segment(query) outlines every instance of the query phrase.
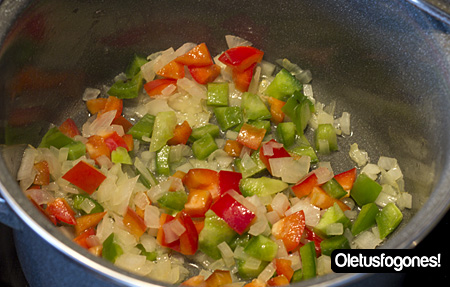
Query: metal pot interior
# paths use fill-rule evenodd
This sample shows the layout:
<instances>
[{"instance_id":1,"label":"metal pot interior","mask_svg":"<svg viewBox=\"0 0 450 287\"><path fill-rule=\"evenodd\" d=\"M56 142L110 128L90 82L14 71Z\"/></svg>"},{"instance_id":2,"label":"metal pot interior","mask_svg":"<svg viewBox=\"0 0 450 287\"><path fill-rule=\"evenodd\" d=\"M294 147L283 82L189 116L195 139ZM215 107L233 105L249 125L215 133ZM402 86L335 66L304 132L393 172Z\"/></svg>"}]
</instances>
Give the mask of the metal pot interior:
<instances>
[{"instance_id":1,"label":"metal pot interior","mask_svg":"<svg viewBox=\"0 0 450 287\"><path fill-rule=\"evenodd\" d=\"M336 99L337 105L336 115L346 111L351 112L353 135L340 141L339 149L345 152L354 141L368 153L372 162L376 162L381 155L397 158L404 172L406 188L413 196L413 207L398 230L383 246L391 248L410 248L424 237L448 209L450 197L447 193L449 181L449 140L450 110L448 32L445 27L403 1L271 1L63 1L50 0L29 2L3 1L0 7L1 19L0 35L2 42L0 53L0 139L4 152L16 151L21 144L37 144L49 125L60 123L69 116L81 124L88 115L81 98L84 89L111 83L114 76L121 72L135 53L146 55L170 47L176 48L186 42L206 42L214 55L226 49L224 35L231 34L246 38L265 52L265 58L269 61L284 57L313 73L313 88L317 99L325 104ZM54 229L31 205L14 182L14 171L18 166L14 165L9 173L5 161L0 161L0 175L4 197L22 219L58 249L81 262L86 261L110 268L119 274L141 280L141 278L114 268L77 247ZM331 164L343 170L355 166L346 156L330 156ZM348 275L334 275L316 279L312 283L330 282L346 282Z\"/></svg>"}]
</instances>

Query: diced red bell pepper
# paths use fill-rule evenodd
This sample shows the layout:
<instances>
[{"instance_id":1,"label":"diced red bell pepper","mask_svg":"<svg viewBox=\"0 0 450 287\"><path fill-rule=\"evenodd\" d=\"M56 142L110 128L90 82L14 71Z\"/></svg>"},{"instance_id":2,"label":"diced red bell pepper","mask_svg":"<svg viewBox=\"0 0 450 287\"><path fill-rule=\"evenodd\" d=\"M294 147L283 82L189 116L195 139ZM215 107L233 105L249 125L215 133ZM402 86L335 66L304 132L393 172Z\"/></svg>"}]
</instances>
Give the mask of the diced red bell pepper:
<instances>
[{"instance_id":1,"label":"diced red bell pepper","mask_svg":"<svg viewBox=\"0 0 450 287\"><path fill-rule=\"evenodd\" d=\"M275 258L275 265L277 274L280 275L284 275L286 279L287 279L289 283L294 273L294 271L291 266L292 265L292 261L288 259Z\"/></svg>"},{"instance_id":2,"label":"diced red bell pepper","mask_svg":"<svg viewBox=\"0 0 450 287\"><path fill-rule=\"evenodd\" d=\"M244 123L240 130L240 131L237 137L236 141L249 148L255 150L257 150L260 146L264 138L266 131L264 128L258 128L252 125L245 123Z\"/></svg>"},{"instance_id":3,"label":"diced red bell pepper","mask_svg":"<svg viewBox=\"0 0 450 287\"><path fill-rule=\"evenodd\" d=\"M276 140L273 139L268 142L263 144L260 150L260 158L263 163L271 174L271 170L269 160L271 158L277 158L290 157L290 155L283 146L279 144ZM268 145L270 148L265 149L264 146ZM268 150L272 151L271 153L267 151Z\"/></svg>"},{"instance_id":4,"label":"diced red bell pepper","mask_svg":"<svg viewBox=\"0 0 450 287\"><path fill-rule=\"evenodd\" d=\"M270 278L267 282L267 285L270 286L288 286L289 284L289 280L283 275L278 275L278 276Z\"/></svg>"},{"instance_id":5,"label":"diced red bell pepper","mask_svg":"<svg viewBox=\"0 0 450 287\"><path fill-rule=\"evenodd\" d=\"M218 172L210 169L194 168L195 169L190 169L183 179L183 183L189 190L194 189L200 189L209 191L214 201L219 197L219 181Z\"/></svg>"},{"instance_id":6,"label":"diced red bell pepper","mask_svg":"<svg viewBox=\"0 0 450 287\"><path fill-rule=\"evenodd\" d=\"M350 208L340 200L332 197L327 193L320 187L316 185L308 196L310 199L312 204L322 209L326 209L330 207L335 203L337 203L342 210L343 211L350 210Z\"/></svg>"},{"instance_id":7,"label":"diced red bell pepper","mask_svg":"<svg viewBox=\"0 0 450 287\"><path fill-rule=\"evenodd\" d=\"M115 131L105 136L104 137L104 141L105 143L108 147L111 152L115 150L119 147L123 147L128 150L128 146L124 139L120 136Z\"/></svg>"},{"instance_id":8,"label":"diced red bell pepper","mask_svg":"<svg viewBox=\"0 0 450 287\"><path fill-rule=\"evenodd\" d=\"M294 213L276 222L272 227L272 232L273 236L277 239L281 239L283 242L288 252L293 251L300 244L300 240L304 231L305 227L305 216L303 210Z\"/></svg>"},{"instance_id":9,"label":"diced red bell pepper","mask_svg":"<svg viewBox=\"0 0 450 287\"><path fill-rule=\"evenodd\" d=\"M221 69L219 65L215 64L213 64L213 65L201 67L189 66L188 68L190 73L195 81L200 84L206 84L212 82L220 75Z\"/></svg>"},{"instance_id":10,"label":"diced red bell pepper","mask_svg":"<svg viewBox=\"0 0 450 287\"><path fill-rule=\"evenodd\" d=\"M217 216L221 218L233 229L239 234L243 234L250 224L256 215L250 210L246 207L240 203L228 193L224 193L211 207L211 210L215 212Z\"/></svg>"},{"instance_id":11,"label":"diced red bell pepper","mask_svg":"<svg viewBox=\"0 0 450 287\"><path fill-rule=\"evenodd\" d=\"M217 269L206 279L206 283L208 287L217 287L226 285L232 283L232 279L231 276L230 271L226 270L221 270Z\"/></svg>"},{"instance_id":12,"label":"diced red bell pepper","mask_svg":"<svg viewBox=\"0 0 450 287\"><path fill-rule=\"evenodd\" d=\"M201 275L197 275L197 276L192 277L188 279L179 285L183 286L193 286L204 287L208 287L204 278L205 277Z\"/></svg>"},{"instance_id":13,"label":"diced red bell pepper","mask_svg":"<svg viewBox=\"0 0 450 287\"><path fill-rule=\"evenodd\" d=\"M95 98L97 99L92 99L87 101L86 104L88 110L92 115L96 114L100 111L104 109L106 104L107 99L105 98Z\"/></svg>"},{"instance_id":14,"label":"diced red bell pepper","mask_svg":"<svg viewBox=\"0 0 450 287\"><path fill-rule=\"evenodd\" d=\"M202 219L196 218L198 219L193 220L193 222L196 228L198 234L200 234L200 233L204 227L205 223L205 221L206 220Z\"/></svg>"},{"instance_id":15,"label":"diced red bell pepper","mask_svg":"<svg viewBox=\"0 0 450 287\"><path fill-rule=\"evenodd\" d=\"M91 236L96 235L96 231L95 228L89 228L82 232L76 237L72 240L76 243L82 247L86 249L88 249L91 247L87 242L87 238Z\"/></svg>"},{"instance_id":16,"label":"diced red bell pepper","mask_svg":"<svg viewBox=\"0 0 450 287\"><path fill-rule=\"evenodd\" d=\"M184 65L189 66L194 66L199 67L212 65L213 63L210 53L205 43L201 43L189 51L187 53L176 58L175 61Z\"/></svg>"},{"instance_id":17,"label":"diced red bell pepper","mask_svg":"<svg viewBox=\"0 0 450 287\"><path fill-rule=\"evenodd\" d=\"M305 239L309 242L314 242L316 254L317 257L321 255L321 248L320 244L323 239L318 236L314 231L307 227L306 226L304 231L303 238L304 239ZM301 242L300 247L304 245Z\"/></svg>"},{"instance_id":18,"label":"diced red bell pepper","mask_svg":"<svg viewBox=\"0 0 450 287\"><path fill-rule=\"evenodd\" d=\"M93 166L83 161L81 161L63 175L62 178L68 181L81 189L91 195L100 185L107 177L101 172Z\"/></svg>"},{"instance_id":19,"label":"diced red bell pepper","mask_svg":"<svg viewBox=\"0 0 450 287\"><path fill-rule=\"evenodd\" d=\"M174 130L173 132L174 136L170 139L167 142L168 145L186 144L192 132L192 129L187 121L185 121L182 123L177 125Z\"/></svg>"},{"instance_id":20,"label":"diced red bell pepper","mask_svg":"<svg viewBox=\"0 0 450 287\"><path fill-rule=\"evenodd\" d=\"M166 214L162 214L160 218L160 227L158 231L157 237L157 241L163 246L170 248L185 255L194 255L198 248L198 235L197 230L191 218L187 214L182 211L178 213L176 217ZM169 223L174 220L176 220L183 225L186 230L180 235L178 239L173 241L169 243L166 240L164 229L164 225Z\"/></svg>"},{"instance_id":21,"label":"diced red bell pepper","mask_svg":"<svg viewBox=\"0 0 450 287\"><path fill-rule=\"evenodd\" d=\"M176 218L180 220L183 224L186 229L184 233L180 235L180 253L187 255L194 255L198 249L198 234L197 229L193 221L189 215L182 211L177 214Z\"/></svg>"},{"instance_id":22,"label":"diced red bell pepper","mask_svg":"<svg viewBox=\"0 0 450 287\"><path fill-rule=\"evenodd\" d=\"M99 116L107 112L115 110L116 112L115 118L119 117L122 113L123 107L123 100L113 96L109 96L106 100L106 102L104 108L99 111L98 112L98 116Z\"/></svg>"},{"instance_id":23,"label":"diced red bell pepper","mask_svg":"<svg viewBox=\"0 0 450 287\"><path fill-rule=\"evenodd\" d=\"M232 71L232 77L235 84L236 89L242 92L247 92L250 84L253 77L254 68L256 67L256 63L246 69L242 71L241 71L234 69Z\"/></svg>"},{"instance_id":24,"label":"diced red bell pepper","mask_svg":"<svg viewBox=\"0 0 450 287\"><path fill-rule=\"evenodd\" d=\"M99 157L103 155L110 159L111 155L111 152L107 144L105 143L104 138L98 135L94 135L89 137L87 143L85 144L86 148L86 150L90 158L95 160Z\"/></svg>"},{"instance_id":25,"label":"diced red bell pepper","mask_svg":"<svg viewBox=\"0 0 450 287\"><path fill-rule=\"evenodd\" d=\"M192 217L204 217L205 214L209 209L212 203L212 198L211 194L208 190L194 189L190 189L187 201L184 209L187 214Z\"/></svg>"},{"instance_id":26,"label":"diced red bell pepper","mask_svg":"<svg viewBox=\"0 0 450 287\"><path fill-rule=\"evenodd\" d=\"M341 173L334 176L335 180L347 191L351 190L355 181L357 173L356 168L354 168L347 171Z\"/></svg>"},{"instance_id":27,"label":"diced red bell pepper","mask_svg":"<svg viewBox=\"0 0 450 287\"><path fill-rule=\"evenodd\" d=\"M162 94L162 91L171 84L176 85L176 80L172 79L157 79L152 81L151 81L144 84L144 88L147 93L150 97L156 97Z\"/></svg>"},{"instance_id":28,"label":"diced red bell pepper","mask_svg":"<svg viewBox=\"0 0 450 287\"><path fill-rule=\"evenodd\" d=\"M59 127L59 129L62 133L71 138L75 137L76 135L80 135L80 133L77 126L73 119L69 118L68 117Z\"/></svg>"},{"instance_id":29,"label":"diced red bell pepper","mask_svg":"<svg viewBox=\"0 0 450 287\"><path fill-rule=\"evenodd\" d=\"M133 136L130 134L124 134L122 137L124 141L125 142L127 147L127 151L132 151L134 149L134 145Z\"/></svg>"},{"instance_id":30,"label":"diced red bell pepper","mask_svg":"<svg viewBox=\"0 0 450 287\"><path fill-rule=\"evenodd\" d=\"M138 239L144 234L147 228L147 227L144 221L134 210L129 207L128 207L125 215L123 219L123 223L127 228L131 234L132 234Z\"/></svg>"},{"instance_id":31,"label":"diced red bell pepper","mask_svg":"<svg viewBox=\"0 0 450 287\"><path fill-rule=\"evenodd\" d=\"M218 175L219 177L219 187L220 195L222 195L230 190L233 190L241 194L239 187L240 180L242 179L242 173L238 172L222 170L220 170Z\"/></svg>"},{"instance_id":32,"label":"diced red bell pepper","mask_svg":"<svg viewBox=\"0 0 450 287\"><path fill-rule=\"evenodd\" d=\"M241 46L237 47L231 48L226 51L219 57L219 61L229 66L238 71L244 71L252 65L261 61L265 52L250 46Z\"/></svg>"},{"instance_id":33,"label":"diced red bell pepper","mask_svg":"<svg viewBox=\"0 0 450 287\"><path fill-rule=\"evenodd\" d=\"M77 218L77 222L75 226L75 233L77 236L84 232L86 230L90 228L92 228L98 225L98 224L103 218L106 213L106 211L102 212L84 215Z\"/></svg>"},{"instance_id":34,"label":"diced red bell pepper","mask_svg":"<svg viewBox=\"0 0 450 287\"><path fill-rule=\"evenodd\" d=\"M49 167L47 161L41 161L39 162L34 164L34 167L33 167L36 172L36 175L33 184L38 185L48 185L50 182L50 172Z\"/></svg>"},{"instance_id":35,"label":"diced red bell pepper","mask_svg":"<svg viewBox=\"0 0 450 287\"><path fill-rule=\"evenodd\" d=\"M75 213L67 202L64 198L56 198L56 199L48 203L46 209L45 209L48 214L55 217L58 220L67 224L74 225L76 225L77 222L75 217Z\"/></svg>"},{"instance_id":36,"label":"diced red bell pepper","mask_svg":"<svg viewBox=\"0 0 450 287\"><path fill-rule=\"evenodd\" d=\"M180 170L178 170L172 175L170 176L173 177L178 178L182 180L183 180L186 174L186 173Z\"/></svg>"},{"instance_id":37,"label":"diced red bell pepper","mask_svg":"<svg viewBox=\"0 0 450 287\"><path fill-rule=\"evenodd\" d=\"M185 76L184 65L174 60L167 64L162 68L156 72L156 75L172 79L180 79L184 77Z\"/></svg>"},{"instance_id":38,"label":"diced red bell pepper","mask_svg":"<svg viewBox=\"0 0 450 287\"><path fill-rule=\"evenodd\" d=\"M123 127L125 133L127 133L129 129L134 125L124 117L122 115L120 116L115 118L112 122L112 124L117 125L119 125Z\"/></svg>"},{"instance_id":39,"label":"diced red bell pepper","mask_svg":"<svg viewBox=\"0 0 450 287\"><path fill-rule=\"evenodd\" d=\"M273 122L276 124L283 122L285 115L283 111L282 112L282 108L285 104L285 102L280 100L273 97L269 97L268 100L270 106L271 120Z\"/></svg>"},{"instance_id":40,"label":"diced red bell pepper","mask_svg":"<svg viewBox=\"0 0 450 287\"><path fill-rule=\"evenodd\" d=\"M34 206L44 215L55 225L57 225L57 220L55 216L48 213L41 205L37 204L35 200L32 197L28 196L28 197ZM29 188L32 189L40 189L40 187L38 186L33 186Z\"/></svg>"},{"instance_id":41,"label":"diced red bell pepper","mask_svg":"<svg viewBox=\"0 0 450 287\"><path fill-rule=\"evenodd\" d=\"M241 153L243 146L243 145L239 143L235 140L227 140L224 147L224 151L229 155L235 157L239 157Z\"/></svg>"},{"instance_id":42,"label":"diced red bell pepper","mask_svg":"<svg viewBox=\"0 0 450 287\"><path fill-rule=\"evenodd\" d=\"M309 195L315 186L318 186L318 179L315 173L311 173L306 176L298 182L293 186L292 185L292 190L297 197L300 198L304 197Z\"/></svg>"}]
</instances>

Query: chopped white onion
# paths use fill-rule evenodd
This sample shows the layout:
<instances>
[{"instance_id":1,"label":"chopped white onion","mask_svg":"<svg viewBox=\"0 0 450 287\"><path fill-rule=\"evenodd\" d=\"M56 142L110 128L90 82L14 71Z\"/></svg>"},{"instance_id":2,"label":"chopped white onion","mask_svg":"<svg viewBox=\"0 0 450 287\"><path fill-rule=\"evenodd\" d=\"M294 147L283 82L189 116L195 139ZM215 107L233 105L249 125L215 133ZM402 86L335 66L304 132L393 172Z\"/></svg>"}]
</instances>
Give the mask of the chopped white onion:
<instances>
[{"instance_id":1,"label":"chopped white onion","mask_svg":"<svg viewBox=\"0 0 450 287\"><path fill-rule=\"evenodd\" d=\"M382 156L380 156L380 157L377 164L380 168L382 168L387 171L397 166L397 160L394 158Z\"/></svg>"},{"instance_id":2,"label":"chopped white onion","mask_svg":"<svg viewBox=\"0 0 450 287\"><path fill-rule=\"evenodd\" d=\"M411 209L412 207L412 195L410 194L405 192L401 192L398 199L396 203L401 210L406 208Z\"/></svg>"},{"instance_id":3,"label":"chopped white onion","mask_svg":"<svg viewBox=\"0 0 450 287\"><path fill-rule=\"evenodd\" d=\"M333 172L326 167L320 167L312 171L317 177L318 184L320 185L332 179L334 175Z\"/></svg>"},{"instance_id":4,"label":"chopped white onion","mask_svg":"<svg viewBox=\"0 0 450 287\"><path fill-rule=\"evenodd\" d=\"M275 266L273 262L270 262L258 276L257 279L262 280L260 281L266 282L272 277L276 270Z\"/></svg>"},{"instance_id":5,"label":"chopped white onion","mask_svg":"<svg viewBox=\"0 0 450 287\"><path fill-rule=\"evenodd\" d=\"M202 99L206 99L207 91L206 87L192 80L190 80L186 78L182 78L182 79L177 80L177 87L185 91L189 94L195 97Z\"/></svg>"},{"instance_id":6,"label":"chopped white onion","mask_svg":"<svg viewBox=\"0 0 450 287\"><path fill-rule=\"evenodd\" d=\"M305 215L305 221L306 225L313 227L318 224L319 221L321 216L320 209L310 203L310 198L306 197L301 199L289 209L285 212L285 215L288 216L301 210L303 210L303 211Z\"/></svg>"},{"instance_id":7,"label":"chopped white onion","mask_svg":"<svg viewBox=\"0 0 450 287\"><path fill-rule=\"evenodd\" d=\"M217 246L221 254L223 259L226 266L229 267L233 266L235 263L234 259L234 255L233 251L228 244L224 241L225 242L222 242Z\"/></svg>"},{"instance_id":8,"label":"chopped white onion","mask_svg":"<svg viewBox=\"0 0 450 287\"><path fill-rule=\"evenodd\" d=\"M241 46L252 46L252 43L249 41L237 36L231 35L225 35L225 38L228 48L233 48Z\"/></svg>"},{"instance_id":9,"label":"chopped white onion","mask_svg":"<svg viewBox=\"0 0 450 287\"><path fill-rule=\"evenodd\" d=\"M353 243L361 249L373 249L379 245L382 241L379 237L374 234L371 230L367 230L362 232L357 236L353 239Z\"/></svg>"},{"instance_id":10,"label":"chopped white onion","mask_svg":"<svg viewBox=\"0 0 450 287\"><path fill-rule=\"evenodd\" d=\"M349 154L350 158L358 164L358 166L364 166L369 160L368 153L364 151L359 149L358 144L354 143L353 143L350 148Z\"/></svg>"},{"instance_id":11,"label":"chopped white onion","mask_svg":"<svg viewBox=\"0 0 450 287\"><path fill-rule=\"evenodd\" d=\"M317 275L322 276L333 272L331 268L331 257L326 255L322 255L318 257L316 263L317 261Z\"/></svg>"},{"instance_id":12,"label":"chopped white onion","mask_svg":"<svg viewBox=\"0 0 450 287\"><path fill-rule=\"evenodd\" d=\"M86 88L83 94L82 99L84 101L88 101L94 99L95 99L100 95L101 91L99 89L93 88L88 88L90 87Z\"/></svg>"}]
</instances>

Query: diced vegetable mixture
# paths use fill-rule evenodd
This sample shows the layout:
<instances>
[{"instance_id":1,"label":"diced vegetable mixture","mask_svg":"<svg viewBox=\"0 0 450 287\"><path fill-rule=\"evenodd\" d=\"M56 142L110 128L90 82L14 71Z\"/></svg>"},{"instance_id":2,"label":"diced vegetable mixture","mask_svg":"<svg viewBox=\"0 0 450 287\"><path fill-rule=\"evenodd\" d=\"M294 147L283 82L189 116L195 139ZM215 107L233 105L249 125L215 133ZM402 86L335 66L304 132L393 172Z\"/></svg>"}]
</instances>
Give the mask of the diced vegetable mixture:
<instances>
[{"instance_id":1,"label":"diced vegetable mixture","mask_svg":"<svg viewBox=\"0 0 450 287\"><path fill-rule=\"evenodd\" d=\"M18 177L21 188L36 207L80 246L124 269L168 283L195 286L217 286L234 283L240 286L263 286L286 285L332 272L330 257L333 250L348 248L375 248L401 223L403 209L411 207L411 196L404 189L403 176L396 159L383 156L375 163L370 162L368 154L355 143L350 146L339 146L340 137L351 137L350 114L345 112L340 117L334 114L334 102L327 106L314 99L310 72L283 58L274 64L264 61L264 52L238 37L227 36L228 49L213 58L206 44L186 43L176 50L172 48L143 57L136 55L124 72L117 76L113 84L103 89L87 88L83 98L90 116L84 124L78 126L71 118L50 128L38 147L29 146L24 153ZM320 156L343 152L356 162L350 170L333 170L329 162L322 161Z\"/></svg>"}]
</instances>

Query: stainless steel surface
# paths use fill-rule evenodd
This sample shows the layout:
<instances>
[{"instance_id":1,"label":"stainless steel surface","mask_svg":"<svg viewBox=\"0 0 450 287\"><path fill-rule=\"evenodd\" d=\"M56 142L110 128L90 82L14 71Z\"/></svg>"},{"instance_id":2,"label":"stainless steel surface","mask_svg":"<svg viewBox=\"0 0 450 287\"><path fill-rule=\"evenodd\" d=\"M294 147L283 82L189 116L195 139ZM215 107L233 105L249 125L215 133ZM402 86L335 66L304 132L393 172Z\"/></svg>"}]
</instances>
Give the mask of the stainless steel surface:
<instances>
[{"instance_id":1,"label":"stainless steel surface","mask_svg":"<svg viewBox=\"0 0 450 287\"><path fill-rule=\"evenodd\" d=\"M246 38L264 51L268 61L272 61L282 56L313 72L313 86L317 98L324 103L337 99L337 114L347 110L352 114L354 135L340 141L340 150L346 150L351 143L356 142L369 153L374 163L379 155L396 156L405 173L407 189L414 195L413 207L398 230L382 248L411 248L423 239L447 212L450 202L449 188L450 184L450 135L449 131L450 87L449 31L446 25L435 21L404 1L285 1L275 3L271 1L114 1L35 1L27 7L29 1L2 1L0 8L0 93L1 143L8 142L8 148L20 143L36 144L50 123L59 123L71 114L80 123L87 115L80 100L83 89L109 82L124 67L135 52L146 54L172 46L177 47L185 42L206 42L214 55L225 49L224 34L233 34ZM119 285L144 286L157 283L128 273L90 254L63 236L35 209L18 187L2 157L0 163L0 192L8 204L21 220L62 257L71 261L90 275ZM358 274L332 274L299 284L343 285L364 277ZM343 170L354 165L350 160L338 156L330 158L334 165Z\"/></svg>"},{"instance_id":2,"label":"stainless steel surface","mask_svg":"<svg viewBox=\"0 0 450 287\"><path fill-rule=\"evenodd\" d=\"M446 0L407 0L410 2L427 13L448 24L450 24L450 1Z\"/></svg>"}]
</instances>

